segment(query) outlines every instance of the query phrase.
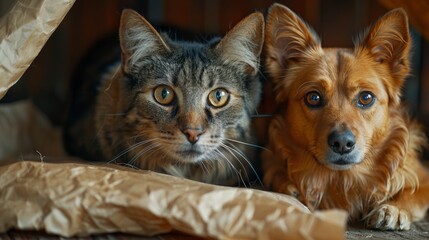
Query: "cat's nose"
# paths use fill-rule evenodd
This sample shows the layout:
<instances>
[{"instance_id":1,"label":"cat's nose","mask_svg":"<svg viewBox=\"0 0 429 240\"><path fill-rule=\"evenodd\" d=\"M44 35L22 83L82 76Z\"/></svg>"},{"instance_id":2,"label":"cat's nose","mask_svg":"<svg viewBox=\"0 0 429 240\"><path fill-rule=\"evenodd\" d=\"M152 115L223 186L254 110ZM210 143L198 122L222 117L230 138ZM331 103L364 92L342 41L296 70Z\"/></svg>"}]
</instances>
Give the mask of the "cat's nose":
<instances>
[{"instance_id":1,"label":"cat's nose","mask_svg":"<svg viewBox=\"0 0 429 240\"><path fill-rule=\"evenodd\" d=\"M199 139L199 138L204 132L205 131L201 128L185 128L182 132L187 138L187 139L191 144L195 144Z\"/></svg>"}]
</instances>

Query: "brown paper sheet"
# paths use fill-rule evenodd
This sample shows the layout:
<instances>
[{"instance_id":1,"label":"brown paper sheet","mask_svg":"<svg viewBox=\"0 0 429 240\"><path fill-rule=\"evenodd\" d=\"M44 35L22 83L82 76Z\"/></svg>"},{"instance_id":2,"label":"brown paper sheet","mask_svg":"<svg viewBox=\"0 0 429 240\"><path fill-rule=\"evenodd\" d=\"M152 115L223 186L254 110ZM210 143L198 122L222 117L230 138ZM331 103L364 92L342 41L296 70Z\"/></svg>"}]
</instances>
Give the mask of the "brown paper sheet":
<instances>
[{"instance_id":1,"label":"brown paper sheet","mask_svg":"<svg viewBox=\"0 0 429 240\"><path fill-rule=\"evenodd\" d=\"M0 232L4 232L12 228L27 230L41 230L62 236L84 236L97 233L121 232L150 236L175 230L197 236L228 239L258 239L263 238L274 239L287 237L291 239L343 239L347 214L339 211L331 211L311 213L300 203L292 197L250 189L228 188L205 184L147 171L72 163L64 164L52 164L45 161L75 161L69 157L67 159L62 149L60 132L50 125L45 116L28 101L0 105L0 164L7 157L12 164L0 167ZM39 162L25 162L20 159L33 159Z\"/></svg>"},{"instance_id":2,"label":"brown paper sheet","mask_svg":"<svg viewBox=\"0 0 429 240\"><path fill-rule=\"evenodd\" d=\"M18 0L9 13L0 19L0 99L5 95L8 89L16 83L30 65L34 59L38 54L50 36L60 23L73 4L75 0Z\"/></svg>"},{"instance_id":3,"label":"brown paper sheet","mask_svg":"<svg viewBox=\"0 0 429 240\"><path fill-rule=\"evenodd\" d=\"M4 232L11 228L30 230L41 230L63 236L82 236L99 233L114 232L130 233L151 236L175 230L196 236L225 239L343 239L347 214L341 211L328 211L312 213L292 197L256 190L214 186L147 171L138 171L72 163L67 164L63 163L20 162L0 167L0 231Z\"/></svg>"}]
</instances>

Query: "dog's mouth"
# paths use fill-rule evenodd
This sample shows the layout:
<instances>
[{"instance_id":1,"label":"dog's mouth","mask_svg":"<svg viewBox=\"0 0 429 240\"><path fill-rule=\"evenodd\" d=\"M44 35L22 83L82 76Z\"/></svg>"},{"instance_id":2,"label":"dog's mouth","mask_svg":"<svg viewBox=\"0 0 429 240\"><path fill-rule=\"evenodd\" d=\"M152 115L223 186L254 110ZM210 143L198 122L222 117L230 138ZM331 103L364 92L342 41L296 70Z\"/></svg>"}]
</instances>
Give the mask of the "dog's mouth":
<instances>
[{"instance_id":1,"label":"dog's mouth","mask_svg":"<svg viewBox=\"0 0 429 240\"><path fill-rule=\"evenodd\" d=\"M332 161L327 161L327 166L332 169L335 170L347 170L353 167L356 163L345 159L343 158L339 158L338 160Z\"/></svg>"},{"instance_id":2,"label":"dog's mouth","mask_svg":"<svg viewBox=\"0 0 429 240\"><path fill-rule=\"evenodd\" d=\"M340 159L334 162L333 163L333 164L342 166L343 165L349 165L350 163L342 158L340 158Z\"/></svg>"},{"instance_id":3,"label":"dog's mouth","mask_svg":"<svg viewBox=\"0 0 429 240\"><path fill-rule=\"evenodd\" d=\"M322 161L318 159L318 158L314 156L315 160L316 160L324 165L328 168L332 170L348 170L352 168L354 166L358 164L362 161L361 155L359 153L355 153L353 154L338 156L334 156L330 154L323 160Z\"/></svg>"}]
</instances>

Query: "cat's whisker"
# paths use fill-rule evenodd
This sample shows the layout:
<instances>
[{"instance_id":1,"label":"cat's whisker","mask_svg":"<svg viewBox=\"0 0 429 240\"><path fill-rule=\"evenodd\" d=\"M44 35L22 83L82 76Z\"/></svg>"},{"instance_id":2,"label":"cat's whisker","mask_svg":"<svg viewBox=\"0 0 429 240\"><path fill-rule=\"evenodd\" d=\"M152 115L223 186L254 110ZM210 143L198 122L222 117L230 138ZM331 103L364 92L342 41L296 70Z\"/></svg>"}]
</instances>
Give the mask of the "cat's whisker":
<instances>
[{"instance_id":1,"label":"cat's whisker","mask_svg":"<svg viewBox=\"0 0 429 240\"><path fill-rule=\"evenodd\" d=\"M206 164L206 161L200 161L199 164L203 170L203 172L206 172L204 173L209 174L210 173L208 168Z\"/></svg>"},{"instance_id":2,"label":"cat's whisker","mask_svg":"<svg viewBox=\"0 0 429 240\"><path fill-rule=\"evenodd\" d=\"M247 187L247 186L243 178L242 179L242 175L240 171L238 171L238 170L231 162L220 150L216 149L215 151L219 154L222 158L226 160L226 161L234 171L235 172L238 179L240 179L243 184L246 189Z\"/></svg>"},{"instance_id":3,"label":"cat's whisker","mask_svg":"<svg viewBox=\"0 0 429 240\"><path fill-rule=\"evenodd\" d=\"M214 169L212 168L214 168L214 164L213 161L202 161L202 162L204 165L206 169L208 175L209 173L210 175L210 168Z\"/></svg>"},{"instance_id":4,"label":"cat's whisker","mask_svg":"<svg viewBox=\"0 0 429 240\"><path fill-rule=\"evenodd\" d=\"M120 141L116 141L111 147L116 150L118 148L124 146L121 144L125 143L128 143L128 140L134 138L138 138L139 136L143 137L147 136L145 134L145 132L140 132L140 134L136 136L132 136L127 138L121 139ZM110 131L111 134L122 133L130 131L119 128L118 129L114 129L114 131ZM118 159L120 157L124 155L123 151L127 151L128 150L124 150L119 153L120 156L119 157L117 156L113 159L107 162L107 163L111 163ZM99 136L100 135L104 126L104 122L99 129L98 129L96 134L98 138ZM94 145L95 143L95 137L94 139ZM125 144L128 145L130 144ZM132 147L131 145L130 147Z\"/></svg>"},{"instance_id":5,"label":"cat's whisker","mask_svg":"<svg viewBox=\"0 0 429 240\"><path fill-rule=\"evenodd\" d=\"M223 146L225 147L230 151L232 151L239 155L249 166L255 175L257 179L257 180L262 187L263 185L262 181L252 163L251 162L239 148L233 145L228 146L228 145ZM244 167L242 163L243 169ZM239 161L238 157L237 160ZM250 179L249 180L250 182Z\"/></svg>"},{"instance_id":6,"label":"cat's whisker","mask_svg":"<svg viewBox=\"0 0 429 240\"><path fill-rule=\"evenodd\" d=\"M136 170L141 170L141 169L133 165L126 163L119 163L119 165L120 165L132 168Z\"/></svg>"},{"instance_id":7,"label":"cat's whisker","mask_svg":"<svg viewBox=\"0 0 429 240\"><path fill-rule=\"evenodd\" d=\"M234 157L241 166L245 174L246 178L250 184L250 177L246 170L246 168L242 162L241 162L239 157L236 156L232 148L228 146L225 144L221 144L221 147L230 153L232 157ZM234 151L237 153L247 162L249 163L249 161L245 159L247 158L238 152L236 151Z\"/></svg>"},{"instance_id":8,"label":"cat's whisker","mask_svg":"<svg viewBox=\"0 0 429 240\"><path fill-rule=\"evenodd\" d=\"M147 137L147 133L149 133L149 131L146 132L146 131L142 132L139 132L141 133L133 136L131 136L123 140L125 141L122 142L126 142L128 140L134 140L134 143L136 143L136 142L139 138L146 139ZM158 138L151 138L154 139L160 139Z\"/></svg>"},{"instance_id":9,"label":"cat's whisker","mask_svg":"<svg viewBox=\"0 0 429 240\"><path fill-rule=\"evenodd\" d=\"M207 168L210 170L211 167L213 169L218 169L218 171L220 166L220 169L226 169L230 168L229 164L227 162L225 166L225 164L224 161L218 161L218 155L219 155L216 151L212 151L207 157L207 160L204 161L210 168Z\"/></svg>"},{"instance_id":10,"label":"cat's whisker","mask_svg":"<svg viewBox=\"0 0 429 240\"><path fill-rule=\"evenodd\" d=\"M154 143L147 146L140 151L134 156L133 157L128 163L134 165L136 160L140 159L142 156L148 153L150 153L150 151L155 150L161 146L159 143ZM149 155L144 157L147 157L151 154L147 154Z\"/></svg>"},{"instance_id":11,"label":"cat's whisker","mask_svg":"<svg viewBox=\"0 0 429 240\"><path fill-rule=\"evenodd\" d=\"M239 155L239 156L243 158L243 159L250 167L254 173L257 179L257 180L262 187L263 185L262 180L260 178L256 170L253 166L253 165L241 150L237 147L233 145L229 145L223 144L221 145L228 150L229 148L232 152L233 151ZM237 160L239 160L238 158Z\"/></svg>"},{"instance_id":12,"label":"cat's whisker","mask_svg":"<svg viewBox=\"0 0 429 240\"><path fill-rule=\"evenodd\" d=\"M265 75L267 74L263 74L265 73L259 69L257 73L259 77L259 79L263 80L264 82L269 80L267 78Z\"/></svg>"},{"instance_id":13,"label":"cat's whisker","mask_svg":"<svg viewBox=\"0 0 429 240\"><path fill-rule=\"evenodd\" d=\"M135 146L133 145L140 143L139 138L144 139L146 139L142 141L146 141L149 140L145 138L147 138L147 132L145 131L140 131L139 134L122 139L119 141L115 142L115 144L111 147L115 149L125 146L123 145L127 146L131 145L130 147ZM122 150L119 154L121 154L121 153L126 150ZM158 138L154 138L152 139L156 139ZM131 140L132 142L132 143L130 142Z\"/></svg>"},{"instance_id":14,"label":"cat's whisker","mask_svg":"<svg viewBox=\"0 0 429 240\"><path fill-rule=\"evenodd\" d=\"M141 146L150 142L156 141L158 139L156 138L152 138L154 139L149 139L144 141L138 142L132 145L126 149L122 151L115 157L109 161L107 162L110 163L114 162L118 159L124 155Z\"/></svg>"},{"instance_id":15,"label":"cat's whisker","mask_svg":"<svg viewBox=\"0 0 429 240\"><path fill-rule=\"evenodd\" d=\"M123 150L119 153L113 158L109 161L107 162L109 163L113 163L120 158L126 154L143 145L149 142L151 142L154 140L145 140L145 141L134 143L136 144L133 144L124 150ZM119 147L120 145L116 146Z\"/></svg>"},{"instance_id":16,"label":"cat's whisker","mask_svg":"<svg viewBox=\"0 0 429 240\"><path fill-rule=\"evenodd\" d=\"M270 150L266 148L255 144L248 143L241 141L233 139L228 138L224 138L224 140L237 143L248 146L258 148L260 149L269 151Z\"/></svg>"}]
</instances>

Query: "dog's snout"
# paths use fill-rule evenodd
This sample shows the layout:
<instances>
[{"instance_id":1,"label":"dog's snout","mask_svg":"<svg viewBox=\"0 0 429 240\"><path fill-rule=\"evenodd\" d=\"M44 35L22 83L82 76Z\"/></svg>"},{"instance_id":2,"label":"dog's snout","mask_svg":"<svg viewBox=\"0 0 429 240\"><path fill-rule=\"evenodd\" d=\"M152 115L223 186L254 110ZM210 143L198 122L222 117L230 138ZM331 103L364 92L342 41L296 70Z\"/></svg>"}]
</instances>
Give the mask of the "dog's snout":
<instances>
[{"instance_id":1,"label":"dog's snout","mask_svg":"<svg viewBox=\"0 0 429 240\"><path fill-rule=\"evenodd\" d=\"M355 141L355 137L353 133L349 130L344 131L340 131L334 130L328 137L328 143L332 150L337 153L342 155L350 153L354 148L356 142Z\"/></svg>"}]
</instances>

